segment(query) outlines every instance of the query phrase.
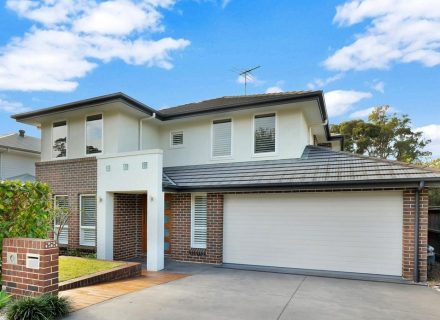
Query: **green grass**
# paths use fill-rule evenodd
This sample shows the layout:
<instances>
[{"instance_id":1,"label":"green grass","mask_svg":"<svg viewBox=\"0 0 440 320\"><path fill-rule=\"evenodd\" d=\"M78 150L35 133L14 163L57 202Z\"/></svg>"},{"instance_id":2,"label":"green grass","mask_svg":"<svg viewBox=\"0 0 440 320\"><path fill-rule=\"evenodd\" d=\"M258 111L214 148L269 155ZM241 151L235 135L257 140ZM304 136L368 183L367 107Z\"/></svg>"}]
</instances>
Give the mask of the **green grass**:
<instances>
[{"instance_id":1,"label":"green grass","mask_svg":"<svg viewBox=\"0 0 440 320\"><path fill-rule=\"evenodd\" d=\"M124 262L119 262L90 259L77 257L65 256L59 256L59 282L61 282L91 274L98 272L108 270L120 266L124 264Z\"/></svg>"}]
</instances>

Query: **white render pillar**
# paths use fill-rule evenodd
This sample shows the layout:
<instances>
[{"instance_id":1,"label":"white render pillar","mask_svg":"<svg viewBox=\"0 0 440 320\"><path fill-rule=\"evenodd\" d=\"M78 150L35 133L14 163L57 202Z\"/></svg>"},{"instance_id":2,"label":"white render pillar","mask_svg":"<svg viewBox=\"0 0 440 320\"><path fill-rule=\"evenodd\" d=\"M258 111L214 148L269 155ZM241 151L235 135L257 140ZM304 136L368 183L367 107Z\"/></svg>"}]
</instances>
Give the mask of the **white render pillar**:
<instances>
[{"instance_id":1,"label":"white render pillar","mask_svg":"<svg viewBox=\"0 0 440 320\"><path fill-rule=\"evenodd\" d=\"M113 193L107 192L98 193L97 202L97 258L107 260L113 260L113 217L114 197Z\"/></svg>"},{"instance_id":2,"label":"white render pillar","mask_svg":"<svg viewBox=\"0 0 440 320\"><path fill-rule=\"evenodd\" d=\"M147 270L152 271L158 271L164 269L164 194L162 190L162 154L155 154L150 161L149 166L152 170L150 177L151 181L148 181L147 200Z\"/></svg>"}]
</instances>

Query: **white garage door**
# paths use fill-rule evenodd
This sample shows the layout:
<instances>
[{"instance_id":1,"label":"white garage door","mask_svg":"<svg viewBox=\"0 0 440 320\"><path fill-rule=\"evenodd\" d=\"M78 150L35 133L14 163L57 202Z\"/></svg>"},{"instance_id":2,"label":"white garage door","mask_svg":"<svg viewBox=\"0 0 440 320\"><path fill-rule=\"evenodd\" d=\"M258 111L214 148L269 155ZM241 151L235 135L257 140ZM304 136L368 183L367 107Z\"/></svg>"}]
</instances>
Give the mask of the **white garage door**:
<instances>
[{"instance_id":1,"label":"white garage door","mask_svg":"<svg viewBox=\"0 0 440 320\"><path fill-rule=\"evenodd\" d=\"M390 275L400 276L402 267L402 215L403 209L402 192L345 192L323 193L249 194L225 195L224 206L224 263L255 265L350 272Z\"/></svg>"}]
</instances>

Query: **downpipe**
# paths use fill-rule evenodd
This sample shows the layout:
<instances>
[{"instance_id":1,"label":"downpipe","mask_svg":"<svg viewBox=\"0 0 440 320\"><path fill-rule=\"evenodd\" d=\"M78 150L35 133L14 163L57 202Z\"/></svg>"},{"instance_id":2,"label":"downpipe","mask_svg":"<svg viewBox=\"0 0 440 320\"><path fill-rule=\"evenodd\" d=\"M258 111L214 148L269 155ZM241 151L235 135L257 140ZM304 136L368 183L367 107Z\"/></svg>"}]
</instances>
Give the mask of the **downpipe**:
<instances>
[{"instance_id":1,"label":"downpipe","mask_svg":"<svg viewBox=\"0 0 440 320\"><path fill-rule=\"evenodd\" d=\"M415 207L415 219L414 242L414 274L413 278L416 283L420 282L419 265L419 230L420 222L419 224L420 216L420 193L424 187L425 186L425 182L424 181L420 181L418 188L416 189L415 202L416 200Z\"/></svg>"}]
</instances>

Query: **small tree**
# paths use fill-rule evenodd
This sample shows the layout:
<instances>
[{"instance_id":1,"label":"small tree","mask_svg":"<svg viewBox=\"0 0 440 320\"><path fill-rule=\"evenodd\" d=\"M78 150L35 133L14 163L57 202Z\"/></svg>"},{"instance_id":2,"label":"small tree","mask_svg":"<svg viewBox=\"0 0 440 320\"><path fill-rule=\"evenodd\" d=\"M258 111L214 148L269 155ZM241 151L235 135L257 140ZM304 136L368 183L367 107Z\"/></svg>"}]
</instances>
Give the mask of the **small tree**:
<instances>
[{"instance_id":1,"label":"small tree","mask_svg":"<svg viewBox=\"0 0 440 320\"><path fill-rule=\"evenodd\" d=\"M436 207L440 207L440 188L433 188L429 190L429 206ZM426 163L425 164L429 167L431 167L436 169L440 169L440 158L439 158Z\"/></svg>"},{"instance_id":2,"label":"small tree","mask_svg":"<svg viewBox=\"0 0 440 320\"><path fill-rule=\"evenodd\" d=\"M68 206L62 206L55 204L51 210L50 213L50 219L52 222L53 227L54 225L54 239L57 243L59 245L60 236L62 233L64 229L68 224L70 215L70 210L66 207Z\"/></svg>"},{"instance_id":3,"label":"small tree","mask_svg":"<svg viewBox=\"0 0 440 320\"><path fill-rule=\"evenodd\" d=\"M331 128L332 133L342 134L345 140L344 145L346 150L354 153L367 155L385 159L394 159L409 163L420 162L422 158L430 156L431 152L423 150L431 141L423 139L422 132L415 132L411 127L411 120L407 115L399 116L395 113L391 115L388 113L389 106L376 107L369 116L367 121L358 119L356 120L345 121L337 125L332 125Z\"/></svg>"}]
</instances>

